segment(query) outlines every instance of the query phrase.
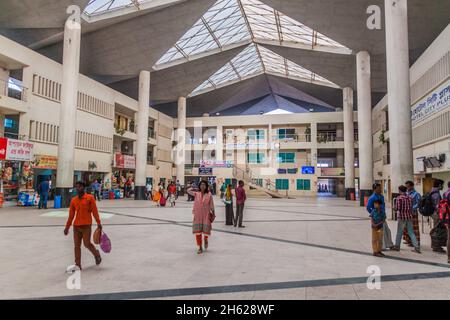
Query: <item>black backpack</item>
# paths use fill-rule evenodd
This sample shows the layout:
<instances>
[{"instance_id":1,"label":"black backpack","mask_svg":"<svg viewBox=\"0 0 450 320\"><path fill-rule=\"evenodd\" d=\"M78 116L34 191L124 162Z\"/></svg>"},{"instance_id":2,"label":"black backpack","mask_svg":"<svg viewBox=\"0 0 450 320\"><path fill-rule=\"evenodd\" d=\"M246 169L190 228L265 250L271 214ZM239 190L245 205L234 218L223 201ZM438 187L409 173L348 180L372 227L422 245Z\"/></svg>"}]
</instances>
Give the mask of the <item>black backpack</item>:
<instances>
[{"instance_id":1,"label":"black backpack","mask_svg":"<svg viewBox=\"0 0 450 320\"><path fill-rule=\"evenodd\" d=\"M435 207L433 202L432 195L436 192L431 192L421 197L419 204L419 211L423 216L428 217L432 215L435 211Z\"/></svg>"}]
</instances>

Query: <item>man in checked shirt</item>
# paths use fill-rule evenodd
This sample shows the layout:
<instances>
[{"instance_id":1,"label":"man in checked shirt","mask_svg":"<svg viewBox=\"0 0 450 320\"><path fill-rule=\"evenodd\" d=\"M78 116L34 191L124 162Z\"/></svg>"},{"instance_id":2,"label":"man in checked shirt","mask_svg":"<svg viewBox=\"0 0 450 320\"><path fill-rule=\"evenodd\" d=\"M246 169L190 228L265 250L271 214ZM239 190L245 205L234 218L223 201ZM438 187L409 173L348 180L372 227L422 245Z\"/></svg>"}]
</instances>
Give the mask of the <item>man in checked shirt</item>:
<instances>
[{"instance_id":1,"label":"man in checked shirt","mask_svg":"<svg viewBox=\"0 0 450 320\"><path fill-rule=\"evenodd\" d=\"M412 200L407 194L407 188L403 185L399 187L399 195L396 199L395 207L394 208L397 212L398 221L398 225L396 239L396 245L390 250L396 251L400 251L400 247L404 228L407 227L408 234L414 247L413 251L417 253L421 253L419 244L413 230L413 221Z\"/></svg>"}]
</instances>

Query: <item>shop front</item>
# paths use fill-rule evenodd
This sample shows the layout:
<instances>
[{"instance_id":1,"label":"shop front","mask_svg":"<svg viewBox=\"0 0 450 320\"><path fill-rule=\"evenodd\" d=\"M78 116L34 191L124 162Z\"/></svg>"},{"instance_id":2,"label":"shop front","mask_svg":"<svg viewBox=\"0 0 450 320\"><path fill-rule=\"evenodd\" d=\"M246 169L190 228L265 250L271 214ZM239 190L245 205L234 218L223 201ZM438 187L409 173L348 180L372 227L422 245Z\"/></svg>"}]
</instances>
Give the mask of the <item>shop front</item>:
<instances>
[{"instance_id":1,"label":"shop front","mask_svg":"<svg viewBox=\"0 0 450 320\"><path fill-rule=\"evenodd\" d=\"M32 167L33 153L34 144L27 141L4 138L0 138L0 166L1 170L0 185L0 202L2 206L4 202L7 205L15 205L25 201L24 205L33 205L37 199L33 185L34 175Z\"/></svg>"},{"instance_id":2,"label":"shop front","mask_svg":"<svg viewBox=\"0 0 450 320\"><path fill-rule=\"evenodd\" d=\"M57 163L58 158L56 156L46 155L35 155L34 160L32 164L34 176L34 181L33 186L36 191L40 183L46 180L50 179L50 194L49 199L53 199L53 190L55 189L51 187L56 185L56 181Z\"/></svg>"},{"instance_id":3,"label":"shop front","mask_svg":"<svg viewBox=\"0 0 450 320\"><path fill-rule=\"evenodd\" d=\"M135 175L136 161L135 156L122 154L123 153L117 153L114 155L114 159L113 170L111 180L111 190L115 190L116 194L119 190L121 197L132 197L133 187L134 187Z\"/></svg>"},{"instance_id":4,"label":"shop front","mask_svg":"<svg viewBox=\"0 0 450 320\"><path fill-rule=\"evenodd\" d=\"M103 184L105 181L105 177L107 173L97 171L98 166L96 161L88 161L88 171L82 171L78 170L74 171L74 180L75 182L80 181L84 182L87 187L87 192L90 193L92 192L91 188L92 184L96 181L98 181Z\"/></svg>"}]
</instances>

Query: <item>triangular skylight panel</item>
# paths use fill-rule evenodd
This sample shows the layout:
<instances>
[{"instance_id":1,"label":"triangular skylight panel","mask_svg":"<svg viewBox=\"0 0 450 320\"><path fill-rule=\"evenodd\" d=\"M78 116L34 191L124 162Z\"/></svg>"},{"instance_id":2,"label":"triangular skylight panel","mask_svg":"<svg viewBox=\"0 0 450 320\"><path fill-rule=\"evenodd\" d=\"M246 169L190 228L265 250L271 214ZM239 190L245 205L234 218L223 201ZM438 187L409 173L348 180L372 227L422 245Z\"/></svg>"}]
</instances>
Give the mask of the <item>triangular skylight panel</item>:
<instances>
[{"instance_id":1,"label":"triangular skylight panel","mask_svg":"<svg viewBox=\"0 0 450 320\"><path fill-rule=\"evenodd\" d=\"M168 50L155 66L156 70L165 64L185 62L205 55L223 51L238 45L244 45L250 42L264 44L287 45L304 49L328 51L339 53L350 54L351 50L331 39L319 33L299 22L274 9L258 0L218 0L191 29L186 32L173 48Z\"/></svg>"},{"instance_id":2,"label":"triangular skylight panel","mask_svg":"<svg viewBox=\"0 0 450 320\"><path fill-rule=\"evenodd\" d=\"M96 15L116 10L127 7L133 7L138 10L141 3L148 1L149 0L91 0L86 7L84 11L88 16Z\"/></svg>"},{"instance_id":3,"label":"triangular skylight panel","mask_svg":"<svg viewBox=\"0 0 450 320\"><path fill-rule=\"evenodd\" d=\"M205 92L232 84L264 73L320 85L338 88L338 86L330 81L310 71L258 44L251 44L207 80L194 90L190 96L198 95Z\"/></svg>"}]
</instances>

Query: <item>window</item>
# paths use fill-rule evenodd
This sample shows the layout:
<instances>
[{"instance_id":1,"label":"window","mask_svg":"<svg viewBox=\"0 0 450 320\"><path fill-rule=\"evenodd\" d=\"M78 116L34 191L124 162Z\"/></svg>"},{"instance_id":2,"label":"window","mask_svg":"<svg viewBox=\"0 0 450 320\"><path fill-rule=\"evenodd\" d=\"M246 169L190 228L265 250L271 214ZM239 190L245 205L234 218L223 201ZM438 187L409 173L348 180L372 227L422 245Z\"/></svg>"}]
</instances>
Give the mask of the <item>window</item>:
<instances>
[{"instance_id":1,"label":"window","mask_svg":"<svg viewBox=\"0 0 450 320\"><path fill-rule=\"evenodd\" d=\"M278 138L281 139L291 140L295 139L295 129L277 129Z\"/></svg>"},{"instance_id":2,"label":"window","mask_svg":"<svg viewBox=\"0 0 450 320\"><path fill-rule=\"evenodd\" d=\"M276 189L279 190L289 190L289 179L276 179Z\"/></svg>"},{"instance_id":3,"label":"window","mask_svg":"<svg viewBox=\"0 0 450 320\"><path fill-rule=\"evenodd\" d=\"M265 163L265 154L263 153L249 153L248 156L248 161L246 161L250 164L258 164Z\"/></svg>"},{"instance_id":4,"label":"window","mask_svg":"<svg viewBox=\"0 0 450 320\"><path fill-rule=\"evenodd\" d=\"M308 179L297 179L297 190L308 191L312 190L311 189L311 181Z\"/></svg>"},{"instance_id":5,"label":"window","mask_svg":"<svg viewBox=\"0 0 450 320\"><path fill-rule=\"evenodd\" d=\"M295 163L295 153L279 153L277 157L278 164L279 163Z\"/></svg>"},{"instance_id":6,"label":"window","mask_svg":"<svg viewBox=\"0 0 450 320\"><path fill-rule=\"evenodd\" d=\"M252 179L252 183L258 186L263 187L263 179Z\"/></svg>"},{"instance_id":7,"label":"window","mask_svg":"<svg viewBox=\"0 0 450 320\"><path fill-rule=\"evenodd\" d=\"M247 133L248 139L248 140L252 141L257 140L264 140L265 138L265 131L260 129L249 129Z\"/></svg>"},{"instance_id":8,"label":"window","mask_svg":"<svg viewBox=\"0 0 450 320\"><path fill-rule=\"evenodd\" d=\"M14 128L15 126L15 121L12 119L5 118L4 123L4 127L7 128Z\"/></svg>"}]
</instances>

